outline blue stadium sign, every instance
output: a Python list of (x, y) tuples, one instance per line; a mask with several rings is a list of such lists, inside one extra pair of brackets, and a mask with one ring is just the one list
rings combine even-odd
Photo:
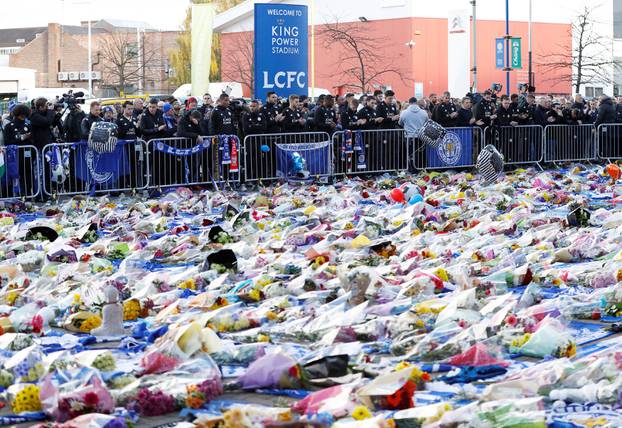
[(307, 94), (308, 80), (308, 15), (307, 6), (280, 4), (255, 4), (254, 15), (254, 67), (255, 85), (254, 92), (255, 98), (265, 99), (268, 92), (272, 91), (276, 92), (281, 96), (288, 96), (292, 94)]

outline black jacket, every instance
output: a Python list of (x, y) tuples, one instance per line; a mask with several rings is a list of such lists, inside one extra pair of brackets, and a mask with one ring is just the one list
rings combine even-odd
[(259, 110), (255, 112), (245, 112), (242, 117), (243, 132), (245, 136), (247, 135), (264, 134), (267, 132), (267, 122), (264, 116)]
[(209, 123), (209, 135), (237, 135), (237, 131), (233, 122), (233, 114), (229, 108), (225, 108), (221, 106), (217, 106), (213, 111)]
[(305, 125), (301, 124), (299, 121), (304, 118), (303, 113), (298, 109), (294, 110), (289, 107), (283, 110), (284, 119), (282, 123), (282, 128), (284, 132), (292, 133), (301, 132), (305, 131)]
[(32, 136), (33, 143), (37, 148), (41, 149), (53, 140), (52, 130), (53, 126), (58, 125), (58, 119), (54, 111), (49, 109), (44, 112), (41, 112), (35, 109), (32, 114), (30, 119), (32, 128)]
[(137, 138), (137, 134), (136, 129), (137, 121), (132, 115), (129, 119), (123, 115), (118, 118), (116, 122), (118, 130), (118, 138), (121, 140), (134, 140)]
[[(4, 129), (4, 143), (6, 146), (11, 145), (28, 145), (33, 144), (32, 135), (32, 128), (28, 120), (24, 121), (17, 118), (13, 118), (13, 120), (7, 124)], [(22, 136), (31, 132), (30, 138), (22, 141)]]
[(187, 114), (182, 117), (178, 124), (177, 131), (177, 137), (182, 137), (194, 139), (201, 135), (201, 129), (199, 124), (194, 124), (190, 118), (190, 114)]
[(355, 130), (362, 129), (361, 125), (358, 125), (357, 122), (360, 118), (359, 113), (348, 108), (341, 115), (341, 124), (343, 129)]
[(359, 118), (367, 120), (366, 124), (361, 127), (361, 129), (378, 129), (380, 126), (380, 124), (376, 123), (375, 119), (379, 117), (377, 110), (371, 108), (366, 106), (359, 111)]
[(326, 132), (331, 134), (335, 131), (335, 127), (337, 123), (336, 111), (332, 108), (329, 109), (323, 106), (319, 106), (315, 111), (314, 120), (315, 126), (317, 131), (322, 132)]
[(87, 116), (84, 112), (80, 110), (76, 110), (71, 112), (66, 116), (62, 126), (63, 130), (63, 137), (66, 142), (76, 142), (81, 140), (82, 136), (82, 132), (81, 128), (82, 120)]
[(160, 112), (158, 109), (153, 116), (147, 109), (139, 118), (139, 131), (141, 136), (147, 141), (151, 139), (165, 137), (164, 132), (158, 129), (160, 126), (165, 125), (161, 110)]
[(279, 109), (277, 105), (267, 102), (260, 110), (267, 122), (267, 133), (277, 133), (280, 129), (280, 125), (276, 121), (275, 117), (279, 114)]
[(498, 126), (511, 126), (511, 122), (515, 120), (514, 116), (515, 114), (514, 110), (513, 110), (512, 106), (508, 107), (507, 109), (502, 106), (499, 106), (496, 111), (497, 118), (494, 120), (494, 124)]
[(450, 115), (458, 111), (456, 107), (452, 102), (438, 104), (433, 113), (433, 119), (441, 125), (446, 128), (451, 127), (455, 127), (457, 122), (457, 118), (452, 118)]
[(483, 99), (475, 105), (474, 110), (474, 116), (477, 121), (482, 120), (484, 123), (484, 127), (491, 125), (491, 121), (490, 116), (494, 115), (495, 111), (495, 106), (493, 102), (489, 102)]
[(90, 130), (93, 123), (102, 121), (103, 119), (101, 117), (92, 115), (93, 114), (90, 114), (84, 118), (81, 123), (81, 137), (84, 141), (89, 139)]
[(458, 116), (456, 119), (456, 126), (461, 127), (468, 127), (473, 125), (469, 122), (473, 118), (473, 114), (472, 110), (468, 109), (460, 108), (458, 111)]
[(393, 120), (390, 118), (399, 114), (396, 104), (392, 104), (388, 105), (386, 102), (382, 102), (377, 106), (377, 110), (378, 117), (382, 117), (384, 119), (380, 126), (384, 129), (396, 129), (398, 126), (398, 120)]
[(611, 98), (606, 98), (601, 101), (600, 106), (598, 111), (598, 115), (594, 124), (597, 128), (600, 124), (607, 123), (616, 123), (616, 110)]

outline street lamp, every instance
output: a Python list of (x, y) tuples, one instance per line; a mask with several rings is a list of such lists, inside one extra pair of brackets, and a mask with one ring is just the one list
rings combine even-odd
[(422, 35), (422, 32), (419, 30), (415, 30), (413, 33), (413, 38), (404, 45), (408, 46), (411, 51), (412, 64), (413, 84), (413, 89), (415, 89), (415, 81), (414, 77), (415, 69), (415, 58), (414, 49), (413, 49), (416, 45), (416, 43), (415, 38)]

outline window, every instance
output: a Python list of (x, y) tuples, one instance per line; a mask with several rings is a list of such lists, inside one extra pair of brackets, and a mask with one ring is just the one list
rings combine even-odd
[(613, 26), (614, 38), (618, 39), (622, 39), (622, 0), (613, 0)]
[(595, 97), (599, 97), (603, 95), (604, 91), (604, 89), (602, 88), (594, 88), (594, 95)]
[(602, 96), (605, 90), (601, 87), (590, 87), (586, 86), (585, 89), (585, 96), (589, 98), (598, 97)]

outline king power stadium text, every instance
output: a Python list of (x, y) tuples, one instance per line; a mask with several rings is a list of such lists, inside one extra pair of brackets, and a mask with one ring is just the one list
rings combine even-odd
[(299, 41), (297, 37), (299, 36), (299, 28), (296, 26), (291, 27), (277, 26), (272, 26), (271, 36), (272, 52), (274, 54), (287, 54), (296, 55), (300, 54), (299, 47)]

